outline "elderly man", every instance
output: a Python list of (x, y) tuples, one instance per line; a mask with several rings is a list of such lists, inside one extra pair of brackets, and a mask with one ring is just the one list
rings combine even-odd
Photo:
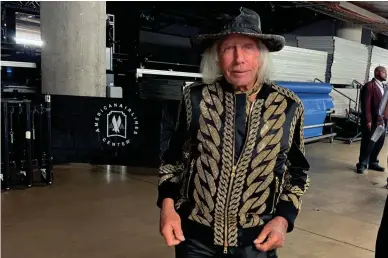
[(303, 131), (304, 111), (302, 103), (294, 93), (270, 82), (268, 72), (268, 52), (280, 51), (286, 42), (282, 36), (262, 34), (259, 14), (242, 7), (239, 15), (226, 17), (225, 23), (220, 31), (215, 34), (200, 35), (194, 43), (206, 48), (201, 63), (201, 71), (203, 75), (203, 83), (192, 85), (184, 90), (176, 129), (167, 150), (163, 153), (159, 180), (157, 205), (161, 208), (160, 221), (160, 230), (168, 246), (175, 246), (177, 258), (224, 257), (277, 257), (276, 249), (284, 245), (286, 233), (292, 231), (295, 219), (301, 207), (301, 198), (309, 186), (309, 178), (307, 173), (309, 165), (304, 155), (304, 140)]
[(361, 118), (362, 132), (362, 137), (360, 149), (359, 162), (357, 165), (357, 173), (362, 174), (368, 168), (375, 171), (384, 172), (385, 169), (379, 165), (378, 156), (384, 144), (385, 138), (385, 134), (378, 139), (370, 151), (368, 147), (371, 137), (378, 124), (382, 122), (382, 110), (380, 113), (380, 107), (384, 93), (384, 87), (383, 83), (387, 78), (387, 71), (385, 67), (379, 66), (374, 69), (374, 78), (369, 82), (364, 85), (361, 91), (360, 100), (362, 114)]

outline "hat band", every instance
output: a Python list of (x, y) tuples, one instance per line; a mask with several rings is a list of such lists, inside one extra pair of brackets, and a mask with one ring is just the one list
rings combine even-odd
[(240, 28), (243, 29), (249, 29), (255, 31), (260, 34), (262, 34), (261, 28), (259, 26), (255, 26), (250, 24), (238, 23), (233, 23), (231, 24), (226, 24), (223, 29), (226, 30), (231, 30), (235, 31)]

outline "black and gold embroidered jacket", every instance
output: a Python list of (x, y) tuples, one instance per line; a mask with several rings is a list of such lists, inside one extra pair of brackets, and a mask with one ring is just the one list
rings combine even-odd
[(245, 94), (236, 94), (231, 86), (224, 79), (212, 85), (195, 85), (186, 87), (183, 94), (176, 130), (170, 142), (169, 147), (162, 155), (162, 162), (159, 172), (158, 203), (159, 208), (164, 198), (171, 198), (175, 200), (176, 208), (182, 219), (195, 223), (199, 227), (211, 229), (214, 245), (234, 247), (240, 245), (245, 232), (255, 232), (252, 240), (258, 236), (259, 230), (273, 216), (282, 216), (289, 222), (288, 232), (293, 229), (294, 221), (301, 207), (301, 198), (309, 186), (309, 178), (306, 172), (310, 167), (304, 156), (304, 141), (303, 130), (304, 108), (299, 98), (289, 90), (275, 85), (264, 85), (251, 105)]

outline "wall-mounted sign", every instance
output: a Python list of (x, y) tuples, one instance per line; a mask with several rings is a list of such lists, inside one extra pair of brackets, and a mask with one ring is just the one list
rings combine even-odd
[(94, 119), (94, 123), (95, 131), (99, 136), (101, 141), (105, 144), (111, 147), (124, 147), (131, 143), (132, 138), (138, 134), (139, 128), (139, 122), (137, 117), (133, 110), (129, 107), (124, 104), (115, 102), (113, 103), (107, 104), (100, 108), (96, 115)]

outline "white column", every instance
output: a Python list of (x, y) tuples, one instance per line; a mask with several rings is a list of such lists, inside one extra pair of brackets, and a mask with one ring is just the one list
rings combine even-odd
[(344, 39), (354, 41), (360, 43), (361, 43), (362, 37), (362, 33), (363, 31), (361, 26), (356, 25), (349, 23), (341, 21), (338, 21), (336, 25), (336, 36)]
[(41, 57), (42, 81), (42, 90), (44, 94), (81, 96), (106, 97), (106, 62), (105, 58), (106, 36), (106, 5), (105, 1), (50, 1), (48, 2), (42, 1), (40, 9), (41, 25), (41, 36), (43, 43)]

